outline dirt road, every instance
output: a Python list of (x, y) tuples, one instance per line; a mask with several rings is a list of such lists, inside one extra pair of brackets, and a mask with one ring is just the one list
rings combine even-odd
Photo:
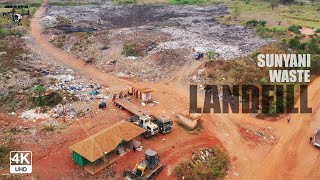
[[(227, 179), (268, 179), (272, 178), (279, 179), (319, 179), (320, 173), (317, 169), (317, 165), (319, 165), (319, 150), (308, 144), (308, 140), (316, 127), (320, 127), (319, 119), (320, 115), (319, 111), (320, 99), (316, 97), (320, 92), (320, 78), (316, 78), (310, 87), (309, 94), (310, 102), (314, 112), (313, 114), (302, 114), (292, 115), (292, 123), (286, 124), (285, 118), (276, 122), (260, 121), (247, 114), (231, 114), (217, 115), (213, 114), (205, 115), (205, 135), (215, 136), (221, 141), (230, 154), (232, 161), (232, 167)], [(33, 51), (54, 61), (57, 61), (66, 65), (87, 77), (93, 78), (101, 82), (109, 85), (113, 91), (123, 90), (129, 82), (128, 80), (120, 79), (105, 73), (94, 67), (85, 65), (82, 60), (76, 58), (52, 46), (42, 34), (41, 24), (39, 23), (41, 15), (45, 12), (47, 0), (36, 14), (31, 23), (31, 33), (35, 43), (31, 45)], [(188, 108), (188, 85), (185, 78), (195, 69), (191, 68), (186, 71), (183, 68), (175, 77), (167, 81), (156, 83), (151, 85), (156, 89), (155, 95), (161, 97), (162, 103), (159, 107), (159, 109), (171, 110), (173, 104), (178, 104), (175, 111), (179, 111)], [(239, 132), (238, 126), (244, 124), (259, 128), (272, 127), (280, 140), (273, 145), (258, 145), (254, 147), (248, 145), (244, 140)], [(180, 139), (180, 146), (185, 142)], [(202, 65), (198, 63), (194, 67), (199, 67)], [(183, 138), (193, 138), (187, 135)], [(176, 148), (175, 153), (180, 153)], [(173, 164), (177, 162), (170, 162)]]

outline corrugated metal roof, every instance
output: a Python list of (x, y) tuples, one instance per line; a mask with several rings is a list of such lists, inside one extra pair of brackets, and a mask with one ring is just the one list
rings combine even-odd
[(129, 86), (138, 90), (143, 93), (153, 92), (154, 91), (150, 88), (146, 87), (142, 85), (140, 85), (136, 83), (134, 84), (129, 84)]
[(139, 127), (127, 121), (123, 120), (118, 123), (99, 132), (69, 147), (72, 150), (76, 152), (91, 162), (93, 162), (98, 159), (104, 156), (104, 153), (113, 151), (122, 141), (129, 141), (145, 132), (145, 129)]

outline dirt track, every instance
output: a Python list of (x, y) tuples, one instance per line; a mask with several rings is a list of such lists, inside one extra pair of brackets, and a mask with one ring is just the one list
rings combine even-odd
[[(316, 168), (320, 165), (319, 156), (319, 150), (308, 144), (309, 137), (314, 133), (315, 128), (320, 126), (320, 115), (319, 111), (320, 105), (320, 100), (317, 96), (320, 92), (320, 77), (313, 81), (309, 88), (309, 95), (310, 103), (313, 108), (313, 114), (302, 114), (292, 115), (292, 122), (288, 125), (285, 118), (276, 122), (260, 121), (246, 114), (235, 114), (219, 115), (211, 114), (205, 116), (205, 131), (203, 136), (209, 135), (217, 137), (223, 144), (230, 154), (232, 162), (232, 167), (227, 179), (307, 179), (320, 179), (320, 171)], [(93, 67), (84, 65), (82, 61), (53, 47), (42, 35), (39, 20), (46, 7), (44, 4), (35, 16), (31, 23), (32, 30), (31, 34), (35, 41), (32, 46), (34, 51), (45, 56), (51, 60), (58, 61), (72, 68), (88, 77), (94, 78), (104, 83), (109, 84), (113, 91), (117, 91), (123, 89), (128, 82), (127, 80), (119, 79), (104, 73)], [(161, 82), (152, 85), (156, 90), (157, 97), (164, 96), (161, 100), (168, 103), (163, 103), (159, 109), (171, 109), (171, 104), (175, 104), (177, 99), (181, 98), (178, 109), (182, 109), (187, 108), (188, 103), (188, 91), (187, 84), (181, 81), (185, 79), (180, 76), (187, 77), (189, 71), (185, 72), (180, 72), (174, 77), (165, 83)], [(258, 145), (254, 147), (250, 146), (244, 141), (239, 132), (237, 126), (243, 124), (257, 128), (268, 127), (272, 127), (274, 133), (278, 135), (279, 141), (272, 145)], [(181, 153), (176, 149), (171, 156), (175, 155), (177, 156)], [(171, 134), (167, 139), (175, 137)], [(187, 135), (183, 138), (193, 138)], [(197, 63), (194, 68), (199, 67)], [(177, 162), (167, 162), (173, 164)], [(163, 172), (160, 177), (164, 177)], [(197, 143), (195, 141), (195, 148)], [(174, 99), (170, 98), (178, 97)]]

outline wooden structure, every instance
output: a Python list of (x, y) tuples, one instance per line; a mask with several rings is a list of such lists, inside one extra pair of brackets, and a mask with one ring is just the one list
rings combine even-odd
[(73, 161), (77, 164), (86, 169), (90, 174), (94, 174), (100, 171), (111, 163), (119, 157), (119, 149), (125, 152), (127, 148), (132, 149), (133, 144), (137, 142), (135, 139), (146, 131), (142, 128), (124, 120), (122, 120), (114, 125), (99, 132), (69, 147), (72, 151)]
[(129, 93), (133, 95), (132, 96), (139, 100), (143, 101), (144, 102), (150, 101), (152, 99), (151, 92), (153, 92), (153, 90), (149, 88), (141, 87), (137, 85), (129, 85)]

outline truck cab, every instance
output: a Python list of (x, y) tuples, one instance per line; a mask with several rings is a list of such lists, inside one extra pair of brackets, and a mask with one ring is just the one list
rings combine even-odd
[(155, 118), (154, 122), (158, 125), (160, 133), (163, 134), (165, 134), (171, 132), (173, 124), (173, 122), (171, 118), (167, 116), (159, 116), (161, 117), (156, 118), (158, 117)]
[(145, 137), (148, 137), (158, 134), (159, 130), (159, 128), (156, 124), (151, 121), (151, 117), (143, 115), (141, 116), (139, 116), (139, 118), (138, 125), (143, 128), (147, 130), (145, 135), (147, 136)]

